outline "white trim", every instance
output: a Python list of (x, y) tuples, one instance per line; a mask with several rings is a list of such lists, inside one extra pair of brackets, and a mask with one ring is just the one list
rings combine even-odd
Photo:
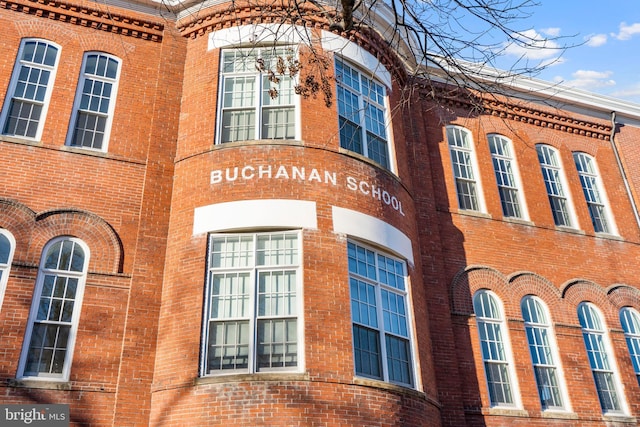
[[(509, 410), (518, 410), (523, 408), (522, 403), (512, 344), (503, 301), (498, 296), (494, 291), (483, 288), (476, 291), (472, 297), (472, 301), (476, 320), (476, 327), (478, 335), (478, 341), (480, 348), (480, 356), (482, 363), (484, 378), (484, 385), (491, 408), (495, 408)], [(485, 354), (482, 352), (483, 343), (479, 322), (498, 324), (501, 330), (507, 368), (510, 376), (509, 381), (511, 388), (513, 403), (509, 404), (502, 404), (491, 401), (491, 394), (489, 388), (489, 376), (487, 375)], [(496, 303), (500, 312), (500, 319), (484, 317), (475, 312), (475, 305), (476, 299), (480, 293), (487, 293)], [(527, 352), (529, 350), (527, 342)]]
[[(548, 164), (542, 165), (539, 160), (540, 171), (549, 204), (549, 211), (556, 227), (562, 227), (580, 230), (580, 224), (577, 215), (573, 195), (569, 183), (567, 175), (567, 170), (564, 166), (560, 150), (552, 145), (543, 142), (535, 143), (536, 152), (539, 158), (538, 147), (546, 147), (552, 151), (556, 158), (558, 163), (557, 166)], [(570, 225), (561, 225), (555, 224), (555, 219), (553, 216), (553, 207), (551, 206), (550, 195), (544, 181), (544, 175), (542, 171), (542, 167), (552, 169), (557, 169), (559, 172), (560, 186), (564, 193), (563, 195), (566, 200), (567, 208), (567, 214), (569, 217)], [(572, 154), (571, 159), (575, 168), (575, 162)], [(582, 191), (582, 187), (580, 184), (580, 188)]]
[[(62, 236), (53, 239), (46, 244), (42, 252), (36, 284), (33, 294), (28, 322), (19, 362), (17, 378), (22, 379), (45, 381), (68, 381), (69, 379), (75, 344), (81, 311), (90, 257), (90, 249), (82, 240), (67, 236)], [(37, 317), (45, 276), (45, 270), (44, 265), (48, 250), (53, 245), (62, 241), (72, 241), (79, 245), (84, 251), (84, 260), (83, 271), (79, 272), (66, 271), (65, 277), (76, 277), (78, 280), (71, 321), (71, 325), (66, 347), (67, 351), (65, 356), (62, 373), (58, 375), (50, 375), (34, 376), (24, 375), (24, 371), (26, 367), (33, 327)]]
[[(451, 171), (453, 178), (454, 188), (456, 195), (456, 200), (458, 208), (462, 211), (486, 213), (487, 211), (484, 195), (484, 191), (482, 183), (478, 159), (476, 151), (476, 144), (474, 140), (473, 134), (470, 129), (459, 125), (449, 124), (444, 127), (451, 167)], [(453, 165), (454, 161), (452, 150), (466, 152), (470, 153), (471, 159), (471, 165), (476, 192), (475, 196), (477, 201), (477, 210), (469, 209), (461, 207), (460, 200), (460, 196), (458, 192), (457, 179)], [(458, 129), (469, 138), (469, 147), (452, 146), (451, 142), (448, 137), (449, 129)], [(494, 175), (495, 178), (495, 170)]]
[[(92, 151), (107, 152), (108, 148), (115, 107), (122, 65), (122, 60), (116, 56), (100, 51), (88, 51), (84, 53), (77, 84), (73, 108), (68, 128), (65, 145), (75, 148), (84, 149)], [(75, 135), (75, 126), (78, 115), (80, 111), (80, 106), (84, 90), (84, 84), (89, 79), (99, 82), (112, 84), (112, 87), (109, 99), (109, 103), (101, 147), (97, 148), (84, 146), (72, 145), (73, 136)], [(94, 55), (98, 57), (104, 57), (115, 60), (117, 64), (116, 77), (112, 79), (108, 77), (90, 75), (85, 72), (88, 57)]]
[(323, 50), (337, 53), (341, 56), (348, 59), (348, 61), (354, 63), (367, 72), (364, 74), (371, 78), (378, 80), (387, 87), (387, 91), (390, 93), (392, 86), (391, 74), (376, 57), (355, 43), (335, 34), (323, 30), (321, 34), (321, 41)]
[[(557, 375), (558, 386), (560, 391), (563, 406), (561, 407), (542, 409), (544, 413), (568, 413), (573, 412), (571, 405), (570, 397), (567, 391), (567, 387), (565, 375), (562, 365), (562, 360), (559, 353), (556, 335), (549, 309), (544, 301), (536, 295), (528, 294), (523, 297), (520, 302), (521, 310), (522, 315), (522, 303), (528, 297), (540, 305), (546, 317), (546, 323), (543, 324), (524, 321), (524, 328), (527, 335), (526, 339), (530, 357), (531, 365), (534, 370), (535, 377), (535, 366), (533, 363), (533, 355), (531, 349), (531, 345), (526, 330), (527, 326), (534, 328), (545, 329), (548, 334), (548, 343), (554, 363), (553, 366)], [(533, 378), (539, 391), (539, 385), (536, 378)]]
[[(611, 339), (605, 317), (599, 308), (594, 304), (588, 301), (582, 301), (577, 308), (577, 315), (580, 322), (581, 330), (583, 337), (583, 347), (588, 360), (592, 374), (598, 369), (591, 364), (591, 356), (587, 355), (587, 344), (584, 338), (585, 334), (594, 335), (601, 335), (604, 348), (605, 356), (609, 362), (609, 371), (612, 373), (615, 390), (620, 404), (620, 411), (606, 411), (602, 407), (602, 403), (598, 397), (598, 402), (601, 408), (602, 414), (606, 416), (628, 416), (630, 413), (624, 386), (621, 381), (617, 358), (612, 346)], [(592, 329), (584, 327), (580, 319), (580, 311), (582, 306), (591, 307), (600, 322), (601, 329)], [(594, 378), (593, 387), (598, 396), (600, 392)]]
[(194, 218), (193, 235), (211, 232), (217, 232), (248, 229), (285, 227), (290, 228), (298, 228), (317, 229), (316, 202), (308, 201), (277, 199), (266, 199), (264, 200), (251, 200), (228, 202), (199, 207), (194, 209)]
[[(46, 39), (34, 37), (22, 38), (16, 57), (11, 76), (10, 84), (3, 102), (2, 112), (0, 116), (0, 134), (33, 141), (40, 141), (42, 136), (56, 76), (62, 50), (62, 47), (58, 44)], [(48, 80), (45, 94), (35, 136), (33, 137), (9, 134), (5, 134), (4, 130), (10, 110), (11, 102), (15, 95), (18, 80), (23, 63), (22, 58), (25, 46), (29, 42), (42, 42), (57, 49), (55, 64), (52, 66), (41, 64), (28, 63), (28, 67), (49, 71), (50, 75)]]
[[(501, 138), (507, 141), (510, 153), (510, 157), (501, 156), (495, 155), (499, 159), (508, 159), (510, 163), (517, 192), (517, 197), (520, 209), (521, 217), (508, 217), (504, 216), (504, 212), (502, 209), (503, 216), (504, 218), (517, 219), (528, 221), (530, 220), (526, 198), (524, 192), (524, 188), (520, 173), (520, 168), (516, 156), (515, 146), (510, 138), (500, 133), (493, 132), (486, 135), (487, 142), (489, 146), (489, 152), (492, 162), (492, 168), (494, 172), (494, 177), (496, 181), (496, 186), (499, 193), (499, 188), (497, 184), (497, 179), (495, 165), (493, 164), (494, 156), (491, 152), (490, 143), (490, 137), (496, 137)], [(500, 202), (503, 203), (499, 194), (498, 194)]]
[(8, 230), (4, 229), (0, 229), (0, 235), (5, 236), (8, 240), (10, 245), (10, 249), (8, 257), (6, 264), (2, 264), (2, 269), (0, 270), (2, 274), (0, 278), (0, 310), (1, 310), (4, 297), (6, 290), (8, 279), (10, 273), (13, 257), (15, 252), (16, 242), (14, 237)]
[(218, 49), (237, 46), (251, 46), (274, 42), (292, 45), (302, 44), (311, 45), (312, 37), (307, 27), (300, 26), (277, 24), (256, 24), (252, 25), (243, 25), (230, 28), (226, 28), (210, 33), (208, 37), (208, 51)]
[(414, 264), (413, 252), (411, 240), (403, 233), (398, 229), (387, 223), (379, 219), (353, 210), (332, 206), (333, 228), (335, 233), (341, 233), (370, 242), (388, 249), (404, 258), (412, 267)]

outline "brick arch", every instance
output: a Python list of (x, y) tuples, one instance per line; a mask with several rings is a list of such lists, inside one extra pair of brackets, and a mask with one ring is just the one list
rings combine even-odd
[(122, 59), (135, 50), (135, 45), (125, 42), (120, 35), (103, 32), (92, 32), (92, 33), (80, 36), (78, 39), (83, 51), (99, 51), (112, 54)]
[(111, 273), (118, 273), (122, 271), (123, 251), (121, 240), (113, 228), (102, 218), (89, 212), (72, 209), (59, 209), (36, 214), (32, 241), (30, 247), (29, 257), (33, 263), (38, 264), (40, 260), (42, 250), (48, 241), (56, 237), (66, 235), (81, 239), (88, 245), (91, 252), (89, 271)]
[[(28, 19), (16, 20), (14, 24), (21, 38), (30, 37), (34, 37), (46, 39), (61, 45), (71, 42), (74, 42), (77, 38), (77, 34), (74, 32), (69, 30), (68, 26), (64, 25), (52, 20), (44, 20), (37, 18), (33, 18), (29, 17)], [(55, 34), (55, 41), (52, 37), (52, 34)]]
[(0, 227), (5, 229), (12, 233), (16, 241), (16, 245), (13, 262), (23, 262), (26, 260), (33, 230), (33, 224), (35, 220), (36, 213), (23, 204), (13, 200), (0, 198)]
[(569, 323), (579, 324), (577, 313), (577, 307), (582, 302), (591, 302), (601, 311), (605, 319), (607, 325), (616, 324), (618, 317), (618, 312), (608, 297), (606, 289), (598, 284), (588, 280), (580, 279), (576, 279), (566, 283), (561, 287), (561, 291), (563, 298), (567, 303), (567, 311)]
[(554, 322), (567, 322), (568, 320), (565, 303), (562, 299), (561, 293), (554, 284), (544, 277), (532, 272), (523, 271), (514, 273), (509, 276), (508, 284), (514, 303), (520, 304), (522, 298), (528, 295), (533, 295), (539, 297), (546, 305)]
[(639, 311), (640, 311), (640, 290), (639, 290), (632, 286), (624, 284), (616, 284), (609, 287), (607, 291), (608, 298), (611, 303), (618, 311), (622, 308), (626, 306), (632, 307)]
[(454, 314), (472, 315), (474, 312), (473, 308), (472, 297), (477, 290), (482, 289), (489, 289), (496, 293), (503, 303), (508, 313), (507, 303), (511, 300), (506, 289), (506, 279), (504, 275), (498, 271), (490, 267), (484, 266), (468, 266), (457, 273), (452, 282), (450, 291), (451, 305)]

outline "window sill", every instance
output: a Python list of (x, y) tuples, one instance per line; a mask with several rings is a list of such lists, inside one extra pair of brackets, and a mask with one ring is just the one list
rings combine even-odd
[(48, 389), (55, 390), (63, 390), (67, 391), (72, 389), (71, 384), (69, 381), (63, 379), (59, 380), (48, 378), (46, 379), (27, 378), (23, 379), (7, 379), (6, 383), (8, 387), (23, 388)]
[(621, 236), (607, 233), (597, 232), (596, 231), (595, 236), (595, 237), (607, 240), (621, 241), (625, 241), (624, 240)]
[(629, 415), (623, 414), (603, 414), (603, 419), (608, 422), (622, 423), (627, 424), (633, 425), (637, 425), (637, 418)]
[(532, 221), (520, 218), (510, 217), (503, 217), (503, 221), (509, 223), (520, 225), (529, 226), (535, 226), (535, 225)]
[(13, 143), (22, 145), (35, 146), (43, 146), (42, 141), (34, 139), (18, 137), (6, 135), (0, 135), (0, 141), (5, 142)]
[(528, 418), (530, 414), (526, 410), (519, 408), (513, 407), (515, 408), (503, 407), (492, 407), (490, 408), (483, 408), (481, 412), (483, 415), (500, 416), (517, 417)]
[(213, 375), (195, 378), (194, 385), (218, 384), (223, 383), (248, 382), (271, 381), (308, 381), (309, 377), (307, 373), (291, 372), (270, 372), (268, 373), (259, 373), (251, 374), (247, 373), (235, 374), (225, 374)]
[(546, 410), (542, 412), (542, 416), (543, 418), (552, 419), (577, 419), (579, 418), (577, 414), (573, 412), (569, 412), (560, 410), (556, 410)]
[(405, 386), (393, 384), (384, 381), (358, 377), (354, 377), (353, 383), (357, 385), (374, 388), (381, 389), (408, 395), (412, 395), (424, 399), (426, 395), (422, 392), (408, 386)]
[(241, 147), (239, 146), (268, 145), (305, 146), (301, 140), (293, 139), (262, 139), (260, 140), (247, 140), (243, 141), (223, 142), (218, 142), (213, 145), (213, 150), (218, 150), (228, 148)]
[(479, 211), (470, 210), (462, 209), (458, 209), (457, 212), (458, 214), (466, 216), (475, 217), (479, 218), (492, 219), (492, 217), (490, 214)]
[(558, 231), (573, 234), (586, 235), (585, 231), (583, 230), (571, 227), (563, 226), (555, 226), (555, 230)]

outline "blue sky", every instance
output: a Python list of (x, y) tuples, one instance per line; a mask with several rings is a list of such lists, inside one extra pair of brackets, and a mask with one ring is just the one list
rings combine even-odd
[(535, 77), (543, 80), (622, 99), (640, 104), (640, 0), (607, 0), (603, 1), (587, 0), (582, 1), (568, 0), (539, 0), (540, 5), (530, 9), (531, 16), (518, 24), (529, 36), (536, 37), (559, 38), (551, 43), (574, 46), (563, 52), (554, 49), (530, 50), (507, 49), (508, 55), (502, 59), (511, 61), (523, 56), (533, 63), (546, 62), (550, 64), (544, 71)]

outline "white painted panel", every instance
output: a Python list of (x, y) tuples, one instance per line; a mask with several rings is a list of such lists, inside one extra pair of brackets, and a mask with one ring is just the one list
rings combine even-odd
[(406, 235), (396, 228), (389, 224), (374, 217), (352, 210), (333, 206), (332, 211), (334, 232), (341, 233), (368, 241), (387, 248), (405, 258), (409, 264), (414, 265), (412, 246), (411, 240)]
[(311, 201), (305, 201), (278, 199), (267, 199), (263, 200), (250, 200), (221, 203), (195, 208), (194, 213), (193, 235), (210, 232), (244, 229), (252, 229), (272, 227), (317, 229), (316, 203)]
[(265, 43), (271, 43), (276, 42), (284, 44), (311, 44), (311, 34), (308, 28), (300, 26), (295, 26), (279, 24), (256, 24), (254, 25), (246, 25), (223, 29), (210, 33), (208, 41), (208, 50), (216, 49), (235, 46), (250, 46)]
[(321, 39), (323, 49), (327, 51), (331, 51), (357, 64), (365, 71), (370, 71), (369, 77), (374, 77), (381, 82), (390, 90), (391, 88), (391, 74), (382, 64), (377, 58), (364, 49), (359, 46), (355, 43), (337, 35), (323, 30)]

